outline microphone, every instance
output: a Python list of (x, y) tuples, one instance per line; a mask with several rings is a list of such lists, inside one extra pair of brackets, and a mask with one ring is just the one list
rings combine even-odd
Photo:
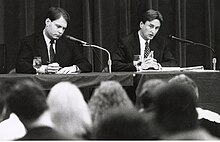
[(70, 40), (78, 42), (84, 45), (85, 44), (86, 44), (88, 43), (84, 41), (71, 36), (67, 35), (65, 35), (66, 38)]
[(111, 73), (111, 67), (112, 63), (110, 53), (108, 50), (99, 46), (95, 45), (88, 44), (87, 42), (81, 40), (71, 36), (67, 35), (65, 35), (66, 38), (80, 43), (83, 45), (81, 46), (88, 47), (92, 47), (97, 48), (104, 51), (108, 54), (108, 59), (109, 73)]
[(195, 45), (200, 46), (206, 47), (206, 48), (210, 49), (213, 53), (214, 55), (212, 61), (213, 66), (213, 70), (216, 70), (216, 66), (217, 60), (215, 56), (215, 52), (214, 49), (207, 45), (201, 43), (197, 43), (189, 40), (179, 38), (172, 35), (169, 35), (168, 37), (173, 40), (180, 41), (178, 42), (183, 42)]
[(169, 38), (173, 40), (176, 40), (180, 42), (183, 42), (191, 44), (196, 44), (192, 41), (188, 40), (179, 38), (172, 35), (169, 35)]

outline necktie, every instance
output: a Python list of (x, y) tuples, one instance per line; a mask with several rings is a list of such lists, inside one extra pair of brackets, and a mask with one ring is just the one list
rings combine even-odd
[(53, 48), (54, 40), (51, 40), (50, 42), (50, 46), (49, 50), (50, 54), (50, 63), (53, 63), (55, 58), (55, 53)]
[(149, 43), (146, 41), (145, 46), (144, 54), (144, 58), (147, 58), (150, 53)]

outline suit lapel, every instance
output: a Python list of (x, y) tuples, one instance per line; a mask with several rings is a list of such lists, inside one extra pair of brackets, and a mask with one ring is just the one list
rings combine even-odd
[(62, 41), (62, 39), (58, 39), (60, 40), (57, 40), (56, 44), (55, 48), (56, 46), (56, 52), (55, 61), (57, 61), (61, 59), (63, 58), (61, 57), (64, 57), (63, 53), (64, 55), (64, 50), (66, 49), (62, 48), (65, 46)]
[(155, 59), (159, 59), (161, 53), (159, 52), (162, 51), (158, 49), (160, 48), (158, 43), (157, 40), (153, 39), (152, 41), (151, 39), (150, 46), (151, 51), (154, 51), (154, 57)]
[(132, 43), (133, 55), (137, 55), (140, 54), (140, 43), (138, 35), (138, 32), (136, 32), (133, 34), (134, 38), (133, 37), (134, 41), (130, 42)]
[(42, 58), (42, 64), (48, 64), (49, 60), (47, 48), (47, 46), (43, 36), (43, 34), (38, 34), (37, 37), (36, 42), (36, 46), (38, 51), (36, 52), (40, 53), (40, 54)]

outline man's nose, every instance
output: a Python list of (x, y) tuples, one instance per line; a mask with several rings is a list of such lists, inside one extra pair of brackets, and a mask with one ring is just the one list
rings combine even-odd
[(157, 29), (156, 28), (152, 28), (151, 31), (151, 32), (155, 34), (157, 31)]
[(65, 30), (63, 28), (59, 28), (58, 31), (60, 34), (63, 34)]

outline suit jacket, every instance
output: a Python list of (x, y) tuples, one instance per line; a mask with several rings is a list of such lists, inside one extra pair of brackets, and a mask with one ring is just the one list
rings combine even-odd
[(39, 127), (33, 128), (27, 131), (26, 135), (23, 137), (17, 140), (68, 140), (70, 139), (62, 135), (56, 131), (52, 128), (45, 126), (41, 126), (43, 127)]
[[(49, 60), (47, 48), (47, 46), (42, 32), (40, 33), (31, 35), (26, 37), (22, 40), (21, 39), (20, 48), (18, 55), (16, 66), (16, 72), (19, 73), (36, 73), (35, 69), (32, 67), (33, 57), (36, 56), (40, 56), (42, 59), (42, 65), (47, 65)], [(64, 37), (62, 37), (56, 41), (56, 51), (55, 62), (59, 63), (60, 67), (65, 67), (75, 65), (77, 65), (82, 72), (90, 72), (92, 69), (91, 65), (86, 58), (84, 58), (79, 49), (80, 45), (77, 43), (69, 40)]]
[[(133, 56), (136, 55), (140, 54), (140, 41), (138, 36), (138, 32), (135, 32), (121, 39), (120, 44), (118, 48), (112, 55), (112, 59), (113, 63), (112, 67), (113, 71), (136, 71), (136, 69), (134, 65), (133, 64)], [(157, 61), (159, 63), (163, 66), (176, 66), (176, 61), (167, 45), (167, 43), (165, 39), (159, 36), (155, 36), (153, 40), (150, 41), (150, 45), (149, 46), (152, 51), (154, 51), (154, 57)]]
[(199, 123), (201, 127), (205, 128), (210, 134), (216, 137), (220, 138), (220, 123), (218, 123), (213, 121), (207, 120), (209, 119), (201, 118), (203, 119), (199, 119)]

